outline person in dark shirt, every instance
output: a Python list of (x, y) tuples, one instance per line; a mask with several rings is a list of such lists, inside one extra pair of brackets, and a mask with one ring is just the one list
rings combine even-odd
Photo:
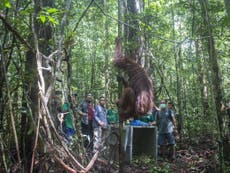
[(164, 154), (167, 149), (167, 146), (169, 146), (169, 151), (168, 155), (169, 159), (175, 159), (175, 137), (174, 133), (176, 130), (176, 122), (174, 114), (174, 112), (168, 109), (166, 105), (165, 100), (162, 100), (159, 107), (160, 109), (160, 110), (157, 114), (156, 119), (156, 123), (158, 127), (158, 143), (160, 147), (159, 154), (160, 155), (164, 158)]
[(80, 113), (81, 119), (81, 131), (83, 135), (89, 136), (91, 142), (93, 138), (93, 126), (94, 112), (94, 106), (92, 102), (92, 94), (88, 93), (89, 94), (86, 94), (85, 100), (79, 105), (78, 110), (79, 115)]

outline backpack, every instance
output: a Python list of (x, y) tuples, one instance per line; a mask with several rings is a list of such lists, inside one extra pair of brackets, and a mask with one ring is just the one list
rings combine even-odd
[[(172, 112), (173, 111), (168, 109), (167, 111), (169, 115), (169, 119), (172, 123), (173, 121)], [(159, 120), (159, 110), (156, 114), (157, 120)]]

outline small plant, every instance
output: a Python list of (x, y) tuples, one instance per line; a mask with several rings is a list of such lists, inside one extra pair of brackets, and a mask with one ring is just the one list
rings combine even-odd
[(166, 163), (160, 166), (158, 166), (156, 165), (152, 166), (152, 170), (151, 168), (152, 173), (171, 173), (172, 172), (170, 168), (170, 165)]

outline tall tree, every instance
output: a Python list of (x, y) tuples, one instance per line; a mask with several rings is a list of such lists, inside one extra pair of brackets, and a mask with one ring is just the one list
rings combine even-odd
[[(181, 68), (181, 63), (180, 63), (182, 58), (181, 55), (181, 47), (180, 45), (177, 52), (177, 44), (175, 41), (173, 47), (173, 52), (175, 64), (176, 72), (176, 93), (177, 97), (178, 115), (178, 130), (180, 138), (181, 138), (181, 133), (183, 126), (182, 106), (182, 91), (181, 87), (182, 85), (182, 81), (179, 74), (180, 74)], [(172, 19), (173, 32), (172, 33), (173, 40), (176, 40), (176, 36), (175, 21), (175, 14), (174, 9), (175, 8), (171, 7)]]
[[(25, 76), (23, 96), (23, 100), (30, 100), (29, 104), (24, 101), (22, 106), (28, 110), (22, 113), (21, 124), (21, 145), (24, 161), (24, 173), (29, 172), (30, 168), (33, 148), (35, 136), (34, 129), (35, 125), (33, 120), (37, 120), (38, 114), (38, 86), (37, 82), (38, 78), (38, 74), (36, 69), (37, 65), (36, 55), (34, 51), (29, 50), (26, 54), (25, 69)], [(49, 43), (52, 36), (52, 32), (51, 28), (50, 23), (43, 25), (40, 20), (36, 20), (35, 25), (35, 29), (38, 34), (39, 43), (39, 47), (44, 54), (48, 55), (50, 50), (48, 42)], [(44, 7), (52, 7), (53, 0), (45, 1), (47, 0), (38, 0), (40, 1), (35, 1), (35, 5), (34, 9), (37, 16)], [(48, 83), (50, 74), (47, 70), (45, 73), (46, 82)], [(31, 34), (28, 39), (31, 41)], [(28, 116), (29, 113), (32, 112), (32, 115)], [(45, 65), (45, 61), (43, 61), (44, 67)], [(35, 42), (31, 42), (32, 45)]]
[[(108, 17), (106, 17), (105, 22), (105, 43), (104, 41), (105, 45), (104, 48), (105, 64), (105, 98), (106, 96), (107, 100), (110, 100), (109, 87), (110, 80), (109, 73), (110, 75), (109, 70), (109, 52), (108, 48), (107, 44), (108, 46), (109, 28), (109, 22)], [(107, 0), (104, 0), (104, 2), (105, 12), (108, 13), (108, 6), (109, 8)]]
[(222, 110), (221, 112), (222, 103), (223, 99), (222, 92), (223, 94), (222, 88), (222, 84), (220, 75), (220, 71), (218, 66), (216, 49), (215, 44), (214, 37), (213, 39), (213, 34), (210, 17), (209, 8), (209, 4), (208, 0), (199, 0), (201, 8), (203, 21), (203, 25), (205, 30), (204, 35), (206, 38), (206, 45), (208, 50), (210, 69), (211, 71), (212, 85), (214, 97), (214, 102), (215, 112), (214, 112), (217, 117), (218, 122), (219, 138), (220, 138), (219, 145), (219, 151), (221, 170), (219, 171), (223, 172), (224, 170), (224, 162), (223, 153), (224, 147), (228, 147), (223, 143), (225, 142), (224, 138), (224, 123), (223, 119), (224, 115)]
[(126, 14), (125, 18), (126, 18), (125, 22), (129, 25), (124, 27), (126, 27), (126, 29), (124, 35), (124, 36), (126, 39), (127, 44), (126, 49), (126, 54), (133, 58), (135, 60), (139, 62), (143, 62), (142, 57), (144, 43), (143, 40), (143, 36), (141, 35), (138, 17), (139, 17), (139, 15), (143, 10), (143, 1), (141, 0), (134, 0), (136, 1), (131, 0), (127, 0), (127, 1), (125, 4), (126, 11), (125, 15)]

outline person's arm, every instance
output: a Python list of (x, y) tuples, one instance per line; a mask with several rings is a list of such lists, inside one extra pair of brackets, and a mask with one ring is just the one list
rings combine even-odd
[(102, 122), (100, 118), (100, 112), (101, 114), (100, 108), (97, 106), (95, 109), (95, 115), (94, 116), (96, 117), (94, 117), (97, 123), (101, 126), (105, 125), (104, 124), (103, 120)]
[(172, 116), (173, 122), (172, 120), (174, 128), (176, 129), (177, 125), (176, 127), (176, 120), (174, 115), (173, 118)]
[(172, 121), (174, 128), (173, 126), (173, 130), (176, 136), (178, 134), (176, 122), (175, 114), (172, 112)]
[(83, 103), (81, 103), (78, 108), (77, 111), (80, 116), (87, 116), (88, 114), (83, 112), (82, 110), (83, 108)]
[(159, 112), (156, 112), (155, 117), (155, 125), (158, 126), (158, 116)]
[(169, 110), (171, 113), (172, 122), (175, 129), (177, 127), (176, 124), (176, 120), (174, 112), (171, 110)]
[(63, 114), (67, 114), (69, 111), (69, 104), (68, 103), (64, 103), (61, 109), (61, 111)]

